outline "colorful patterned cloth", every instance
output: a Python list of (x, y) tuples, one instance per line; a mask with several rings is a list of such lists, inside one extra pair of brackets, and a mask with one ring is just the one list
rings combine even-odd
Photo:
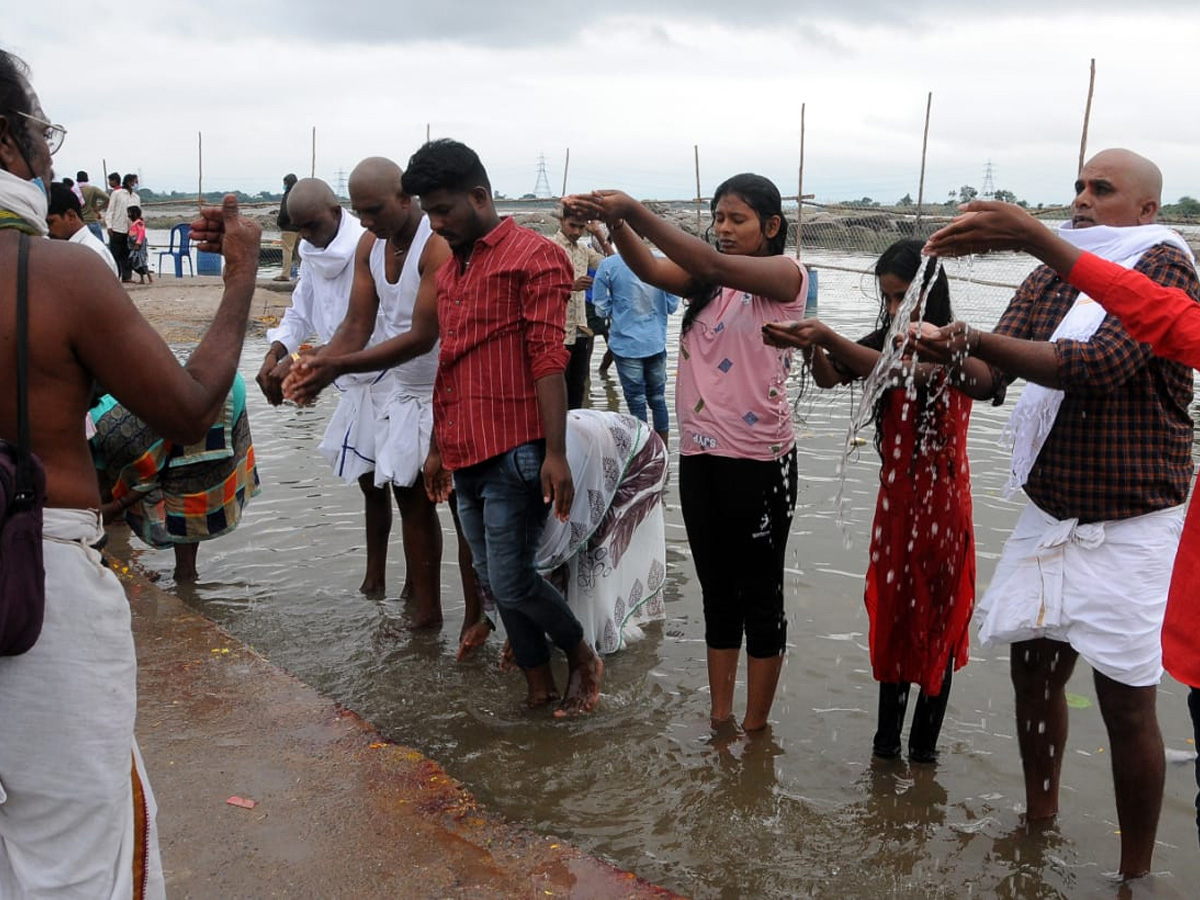
[(243, 505), (260, 490), (248, 418), (245, 408), (245, 383), (238, 374), (221, 414), (201, 441), (186, 446), (165, 441), (108, 394), (88, 413), (96, 430), (90, 441), (96, 467), (110, 487), (114, 502), (136, 492), (143, 496), (124, 511), (126, 522), (143, 541), (157, 548), (211, 539), (234, 529), (240, 521)]

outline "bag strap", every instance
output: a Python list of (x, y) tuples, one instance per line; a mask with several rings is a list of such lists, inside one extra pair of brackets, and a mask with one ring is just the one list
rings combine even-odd
[(19, 237), (17, 276), (17, 303), (16, 308), (17, 330), (17, 388), (18, 450), (14, 504), (19, 504), (21, 508), (29, 508), (34, 502), (35, 496), (31, 466), (31, 444), (28, 401), (28, 301), (27, 293), (28, 271), (28, 235), (22, 232)]

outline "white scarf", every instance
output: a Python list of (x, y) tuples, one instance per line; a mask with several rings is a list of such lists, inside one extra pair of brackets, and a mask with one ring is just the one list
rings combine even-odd
[(303, 261), (313, 268), (320, 277), (327, 280), (335, 279), (353, 260), (363, 230), (347, 223), (358, 223), (342, 208), (340, 224), (336, 235), (325, 248), (320, 248), (303, 239), (300, 242), (300, 253)]
[(45, 191), (38, 185), (14, 175), (6, 170), (0, 169), (0, 208), (9, 211), (22, 219), (40, 235), (45, 236), (48, 232), (46, 217), (48, 209), (48, 201)]
[[(1010, 497), (1023, 486), (1054, 424), (1064, 396), (1063, 391), (1028, 382), (1004, 429), (1002, 437), (1013, 444), (1011, 472), (1004, 488), (1004, 497)], [(1133, 268), (1147, 250), (1160, 244), (1169, 244), (1178, 248), (1194, 263), (1194, 256), (1185, 241), (1172, 230), (1157, 224), (1126, 227), (1098, 226), (1076, 229), (1068, 222), (1059, 227), (1059, 236), (1079, 248), (1127, 268)], [(1049, 339), (1052, 343), (1061, 340), (1089, 341), (1106, 316), (1105, 309), (1082, 292), (1072, 307), (1060, 322)]]

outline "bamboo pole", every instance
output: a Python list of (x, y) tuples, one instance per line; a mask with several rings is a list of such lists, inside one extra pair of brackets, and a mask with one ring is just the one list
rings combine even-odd
[(197, 198), (198, 202), (198, 207), (203, 208), (203, 160), (202, 137), (202, 132), (198, 131), (198, 194)]
[(431, 127), (430, 123), (427, 123), (426, 130), (426, 143), (429, 143), (431, 139)]
[(1095, 59), (1091, 58), (1089, 84), (1082, 130), (1078, 168), (1077, 172), (1081, 172), (1085, 162), (1086, 150), (1091, 110), (1094, 92), (1095, 76)]
[(797, 212), (797, 231), (795, 257), (798, 261), (801, 255), (803, 205), (804, 193), (803, 189), (805, 142), (805, 122), (806, 104), (802, 102), (801, 109), (800, 152), (798, 175)]
[(569, 146), (566, 150), (566, 156), (564, 166), (564, 170), (562, 191), (559, 197), (565, 197), (567, 189), (567, 180), (569, 168), (570, 153)]
[(927, 156), (927, 148), (931, 109), (932, 91), (927, 93), (927, 106), (924, 127), (922, 147), (916, 219), (914, 231), (919, 231), (921, 220)]
[(697, 236), (701, 236), (702, 232), (701, 228), (702, 222), (702, 198), (700, 174), (698, 151), (698, 143), (694, 148), (695, 171), (696, 191), (696, 224)]
[(315, 166), (316, 144), (316, 128), (314, 124), (312, 127), (312, 144), (310, 177), (315, 178)]
[(108, 171), (106, 158), (102, 158), (102, 183), (106, 190), (108, 187)]

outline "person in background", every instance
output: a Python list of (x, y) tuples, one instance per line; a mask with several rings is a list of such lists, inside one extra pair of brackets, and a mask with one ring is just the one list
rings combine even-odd
[(148, 253), (147, 234), (141, 208), (135, 205), (129, 207), (128, 214), (130, 221), (130, 226), (128, 235), (129, 255), (129, 263), (131, 272), (139, 275), (139, 284), (145, 284), (147, 279), (153, 284), (153, 278), (148, 267)]
[(81, 195), (82, 217), (84, 223), (98, 240), (103, 241), (105, 237), (103, 227), (103, 213), (108, 201), (109, 195), (100, 188), (89, 183), (87, 171), (79, 170), (76, 175), (76, 187)]
[[(567, 210), (559, 210), (560, 227), (552, 239), (567, 253), (575, 276), (567, 309), (564, 343), (570, 351), (570, 357), (565, 375), (567, 387), (568, 409), (576, 409), (582, 407), (587, 388), (594, 335), (588, 323), (586, 291), (592, 284), (592, 279), (588, 272), (596, 269), (604, 256), (592, 249), (589, 244), (580, 241), (586, 232), (603, 235), (588, 221)], [(603, 238), (604, 254), (612, 253), (612, 246)]]
[(281, 272), (272, 280), (280, 282), (289, 282), (291, 278), (293, 259), (299, 236), (299, 230), (294, 223), (290, 215), (288, 207), (288, 199), (291, 191), (297, 182), (297, 175), (290, 173), (283, 178), (284, 191), (276, 221), (281, 233), (280, 239), (281, 245)]
[(50, 237), (54, 239), (68, 241), (86, 246), (102, 258), (114, 276), (119, 278), (119, 270), (108, 249), (83, 222), (78, 199), (72, 191), (60, 183), (52, 183), (50, 198), (46, 220)]
[(592, 286), (593, 303), (597, 316), (610, 320), (607, 342), (615, 363), (627, 407), (632, 415), (644, 421), (650, 421), (664, 444), (669, 444), (669, 414), (666, 398), (667, 369), (666, 337), (668, 317), (678, 309), (679, 297), (647, 283), (638, 278), (618, 253), (603, 260), (596, 271)]
[(120, 179), (116, 172), (110, 175), (110, 183), (116, 177), (119, 183), (109, 196), (109, 202), (106, 208), (106, 219), (110, 240), (110, 250), (118, 266), (122, 283), (132, 282), (132, 269), (129, 262), (129, 250), (128, 235), (130, 224), (128, 210), (130, 206), (140, 206), (140, 199), (134, 189), (137, 183), (137, 176), (131, 173)]

